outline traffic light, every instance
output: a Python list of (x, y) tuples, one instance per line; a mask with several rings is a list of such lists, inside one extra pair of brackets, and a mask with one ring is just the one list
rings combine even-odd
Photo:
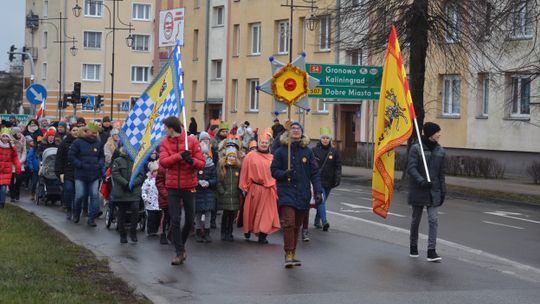
[(26, 52), (30, 51), (28, 50), (30, 49), (25, 46), (23, 46), (22, 51), (23, 53), (21, 57), (22, 59), (23, 64), (25, 61), (26, 60), (28, 59), (28, 55), (27, 57)]
[(79, 82), (74, 82), (74, 87), (72, 95), (72, 103), (74, 103), (75, 104), (80, 102), (81, 96), (81, 83)]
[(102, 95), (97, 95), (95, 98), (94, 110), (97, 111), (103, 107), (104, 103), (104, 96)]
[(13, 53), (14, 53), (17, 48), (16, 49), (15, 45), (11, 45), (9, 55), (9, 61), (12, 62), (15, 58)]
[(72, 95), (70, 94), (64, 94), (64, 96), (61, 107), (62, 109), (66, 109), (68, 107), (68, 103), (72, 103)]

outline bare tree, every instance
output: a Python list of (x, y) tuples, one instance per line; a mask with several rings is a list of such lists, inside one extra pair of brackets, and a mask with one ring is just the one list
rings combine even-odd
[(16, 113), (21, 102), (22, 98), (22, 86), (23, 82), (22, 73), (6, 72), (0, 72), (0, 113)]
[[(324, 13), (333, 15), (339, 24), (339, 30), (334, 35), (342, 50), (353, 51), (360, 49), (368, 51), (372, 58), (382, 60), (382, 56), (376, 56), (385, 53), (391, 26), (396, 26), (402, 50), (408, 60), (410, 88), (419, 125), (423, 124), (425, 113), (424, 88), (428, 58), (432, 62), (459, 70), (469, 70), (470, 65), (476, 65), (481, 70), (481, 65), (489, 66), (490, 70), (501, 72), (508, 72), (508, 67), (500, 64), (502, 57), (512, 54), (514, 69), (535, 76), (540, 75), (540, 58), (536, 45), (539, 10), (537, 0), (356, 0), (341, 0), (341, 7), (327, 9)], [(527, 37), (528, 43), (520, 46), (518, 58), (516, 58), (516, 41)]]

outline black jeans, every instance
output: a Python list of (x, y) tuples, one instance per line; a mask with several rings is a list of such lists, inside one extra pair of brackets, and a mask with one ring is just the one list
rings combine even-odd
[(137, 227), (138, 217), (139, 201), (132, 202), (115, 202), (119, 209), (118, 214), (118, 228), (121, 236), (126, 236), (126, 231), (125, 226), (126, 216), (128, 209), (130, 212), (130, 235), (136, 235), (136, 231)]
[(22, 177), (21, 175), (17, 176), (16, 175), (14, 172), (12, 175), (10, 186), (10, 198), (13, 199), (19, 200), (20, 194), (20, 190), (22, 182)]
[[(194, 193), (189, 190), (172, 189), (168, 189), (168, 196), (169, 212), (171, 223), (172, 237), (177, 256), (181, 255), (185, 250), (185, 245), (189, 236), (190, 231), (193, 225), (194, 219)], [(180, 225), (182, 214), (181, 202), (183, 202), (183, 207), (185, 211), (185, 219), (183, 227), (181, 229)]]

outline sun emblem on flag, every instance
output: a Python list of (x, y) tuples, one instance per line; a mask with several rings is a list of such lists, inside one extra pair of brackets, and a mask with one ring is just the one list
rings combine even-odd
[(163, 94), (166, 90), (168, 86), (167, 80), (165, 79), (163, 79), (163, 82), (161, 88), (159, 92), (159, 97), (161, 98)]
[(385, 139), (385, 135), (389, 135), (393, 125), (394, 121), (396, 121), (395, 128), (398, 132), (400, 129), (400, 119), (403, 119), (406, 125), (408, 121), (407, 115), (405, 115), (406, 108), (400, 107), (397, 101), (397, 97), (395, 94), (393, 89), (389, 89), (391, 90), (386, 90), (385, 99), (391, 103), (385, 107), (385, 111), (384, 130), (378, 140), (378, 146)]

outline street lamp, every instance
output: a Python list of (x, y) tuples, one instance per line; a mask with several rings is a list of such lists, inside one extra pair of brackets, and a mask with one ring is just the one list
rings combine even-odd
[(79, 17), (81, 13), (82, 9), (78, 2), (78, 0), (77, 0), (76, 4), (72, 9), (73, 13), (75, 17)]
[(127, 46), (131, 48), (133, 46), (134, 38), (132, 34), (131, 33), (127, 36), (129, 37), (126, 37), (126, 42)]
[(318, 17), (313, 14), (310, 15), (310, 16), (306, 18), (306, 25), (309, 30), (312, 31), (316, 30), (318, 26)]
[(78, 49), (75, 45), (75, 43), (73, 40), (73, 44), (71, 48), (70, 49), (70, 53), (73, 55), (71, 56), (76, 56), (78, 51)]

